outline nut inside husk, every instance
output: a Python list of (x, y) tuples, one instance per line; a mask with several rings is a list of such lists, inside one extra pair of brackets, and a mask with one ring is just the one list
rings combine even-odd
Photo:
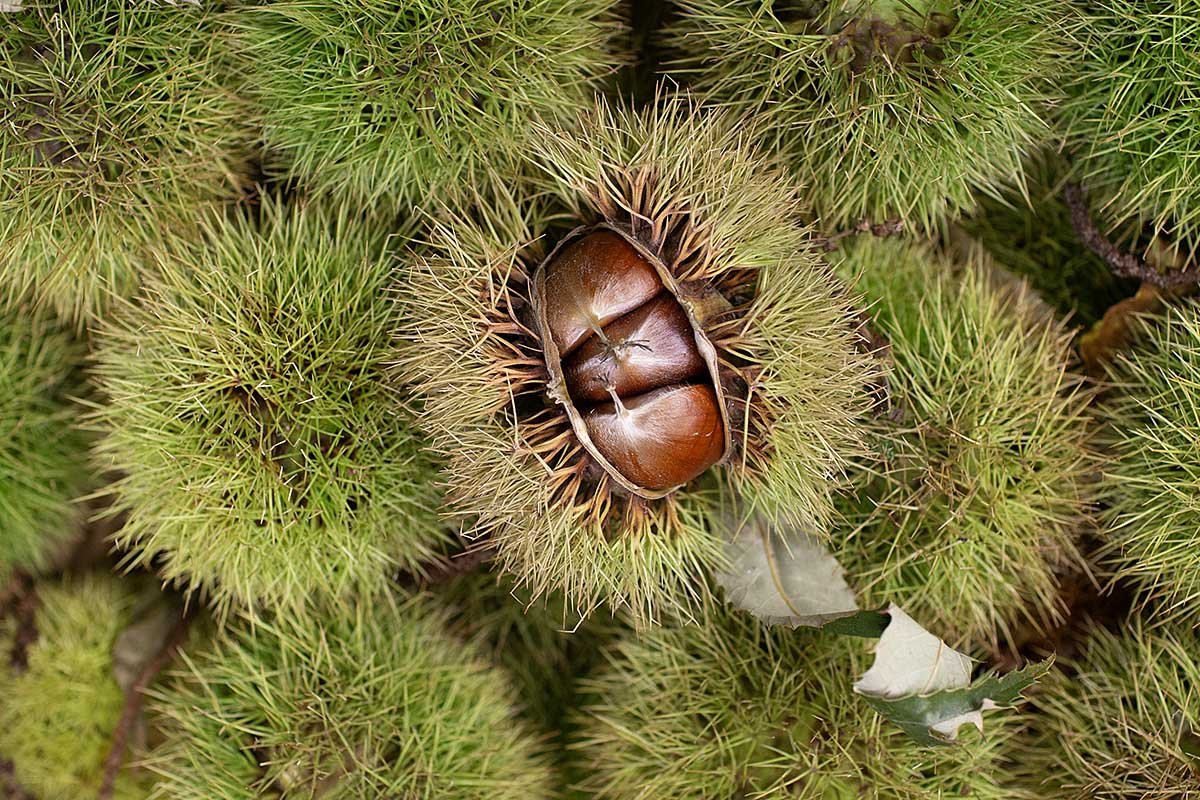
[(533, 291), (535, 318), (549, 375), (547, 394), (563, 407), (582, 446), (618, 485), (647, 500), (664, 497), (727, 457), (733, 445), (716, 349), (704, 333), (697, 308), (681, 293), (672, 273), (659, 257), (626, 232), (607, 224), (578, 228), (561, 241), (535, 271)]

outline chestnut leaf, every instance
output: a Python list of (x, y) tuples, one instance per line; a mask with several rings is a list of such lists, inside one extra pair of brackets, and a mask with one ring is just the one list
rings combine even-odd
[(1012, 706), (1021, 699), (1022, 693), (1050, 668), (1050, 659), (1002, 675), (990, 674), (971, 681), (972, 661), (927, 631), (893, 603), (886, 612), (891, 619), (877, 646), (875, 662), (853, 687), (875, 710), (922, 745), (946, 744), (956, 740), (961, 725), (972, 724), (982, 732), (984, 711)]
[(817, 537), (798, 529), (771, 525), (757, 515), (739, 524), (732, 520), (728, 523), (725, 550), (728, 568), (715, 573), (715, 580), (723, 588), (729, 604), (755, 615), (766, 624), (796, 627), (820, 627), (832, 621), (857, 614), (858, 607), (853, 590), (848, 586), (842, 567)]
[(818, 538), (802, 530), (769, 524), (758, 514), (740, 522), (727, 520), (725, 550), (729, 567), (714, 575), (731, 605), (754, 615), (765, 624), (795, 627), (824, 627), (836, 634), (879, 639), (873, 664), (853, 687), (875, 710), (923, 746), (952, 743), (965, 723), (983, 731), (983, 711), (1014, 705), (1025, 690), (1050, 668), (1049, 660), (1001, 676), (990, 674), (972, 682), (973, 661), (929, 632), (895, 604), (880, 610), (859, 610), (843, 569)]

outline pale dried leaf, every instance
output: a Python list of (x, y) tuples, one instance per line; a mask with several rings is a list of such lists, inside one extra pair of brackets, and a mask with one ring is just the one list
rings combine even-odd
[(734, 519), (728, 523), (725, 550), (729, 569), (716, 573), (715, 578), (731, 604), (754, 615), (767, 624), (776, 625), (819, 627), (830, 621), (854, 614), (858, 608), (854, 593), (845, 580), (844, 570), (819, 539), (802, 530), (769, 524), (758, 515), (739, 525)]
[(862, 694), (886, 698), (920, 695), (947, 689), (964, 688), (970, 684), (971, 660), (947, 645), (940, 639), (927, 631), (893, 603), (888, 610), (891, 621), (879, 641), (874, 664), (855, 685), (855, 690)]
[(893, 605), (886, 612), (891, 619), (877, 646), (875, 663), (853, 687), (873, 708), (919, 743), (927, 745), (947, 744), (956, 740), (961, 726), (970, 724), (983, 732), (983, 712), (1012, 705), (1020, 699), (1022, 692), (1049, 669), (1049, 661), (1031, 665), (1002, 676), (991, 674), (971, 682), (971, 660), (925, 630), (897, 606)]
[[(122, 631), (114, 642), (112, 653), (112, 663), (115, 680), (126, 695), (131, 692), (138, 678), (149, 663), (160, 653), (179, 618), (179, 612), (177, 608), (156, 592), (142, 608), (137, 620)], [(144, 714), (139, 713), (129, 734), (129, 744), (135, 749), (140, 749), (145, 745), (146, 729)]]
[(160, 602), (146, 609), (144, 614), (120, 634), (114, 643), (112, 657), (114, 675), (123, 692), (128, 693), (147, 664), (161, 652), (172, 630), (179, 618), (178, 610), (168, 603)]

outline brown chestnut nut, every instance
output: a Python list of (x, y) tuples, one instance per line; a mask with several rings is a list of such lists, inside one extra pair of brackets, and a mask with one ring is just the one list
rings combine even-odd
[(610, 390), (623, 397), (705, 376), (707, 368), (697, 348), (689, 320), (678, 302), (664, 292), (642, 306), (615, 320), (602, 329), (603, 337), (595, 335), (587, 339), (562, 365), (569, 394), (577, 402), (601, 402), (610, 399)]
[(617, 466), (627, 479), (646, 489), (665, 490), (686, 483), (720, 460), (724, 451), (723, 425), (715, 391), (710, 385), (683, 384), (662, 388), (624, 400), (620, 399), (590, 407), (583, 416), (593, 444), (609, 462)]
[(678, 294), (673, 275), (663, 262), (625, 232), (604, 225), (574, 232), (542, 263), (534, 277), (534, 309), (550, 378), (547, 392), (563, 406), (580, 443), (618, 485), (645, 498), (663, 497), (725, 458), (731, 447), (731, 436), (718, 373), (716, 352)]
[(623, 238), (612, 232), (599, 231), (569, 245), (555, 259), (553, 268), (545, 271), (545, 295), (554, 299), (544, 306), (547, 326), (562, 358), (569, 355), (587, 338), (613, 320), (638, 307), (663, 290), (662, 282), (652, 266)]

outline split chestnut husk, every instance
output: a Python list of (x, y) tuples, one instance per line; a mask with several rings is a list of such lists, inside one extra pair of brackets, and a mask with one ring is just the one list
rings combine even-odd
[(496, 549), (496, 565), (532, 596), (561, 591), (573, 613), (586, 614), (603, 602), (626, 610), (636, 626), (657, 622), (665, 611), (686, 616), (704, 594), (704, 573), (723, 564), (724, 509), (735, 495), (759, 511), (816, 531), (830, 530), (831, 496), (847, 462), (860, 451), (858, 423), (875, 363), (858, 348), (853, 298), (820, 259), (802, 215), (801, 192), (770, 159), (750, 145), (744, 122), (678, 100), (643, 113), (599, 108), (568, 127), (541, 126), (530, 154), (532, 192), (520, 184), (447, 205), (396, 290), (402, 302), (396, 372), (418, 398), (418, 420), (443, 467), (448, 510), (471, 538), (485, 539)]
[(621, 229), (605, 225), (578, 229), (560, 243), (535, 274), (533, 295), (536, 321), (550, 377), (546, 392), (563, 407), (581, 444), (618, 485), (637, 496), (654, 499), (666, 496), (726, 457), (732, 447), (727, 410), (720, 382), (717, 352), (676, 287), (674, 277), (658, 257)]

